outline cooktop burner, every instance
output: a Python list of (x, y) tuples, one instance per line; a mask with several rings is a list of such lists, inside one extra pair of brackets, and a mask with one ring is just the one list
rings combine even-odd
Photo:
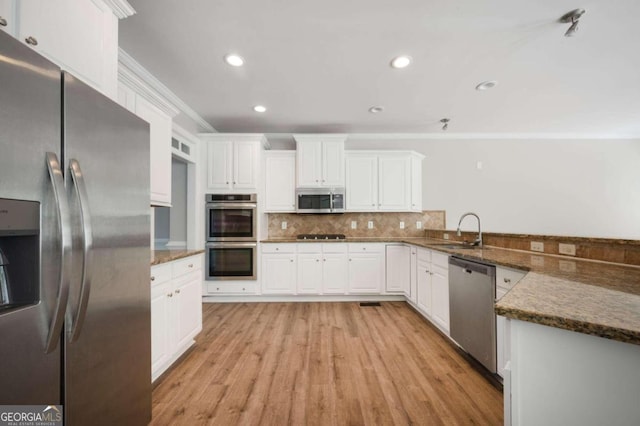
[(300, 234), (296, 236), (298, 240), (343, 240), (347, 237), (343, 234)]

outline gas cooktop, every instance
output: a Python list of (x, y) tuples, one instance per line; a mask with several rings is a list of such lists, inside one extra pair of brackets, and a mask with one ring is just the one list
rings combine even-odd
[(343, 240), (347, 237), (343, 234), (300, 234), (296, 236), (298, 240)]

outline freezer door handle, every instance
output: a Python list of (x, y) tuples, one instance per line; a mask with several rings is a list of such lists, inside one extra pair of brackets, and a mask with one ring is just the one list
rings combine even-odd
[(50, 353), (56, 349), (62, 328), (69, 295), (70, 277), (71, 232), (70, 219), (67, 196), (65, 191), (63, 174), (61, 168), (60, 163), (56, 154), (51, 152), (46, 152), (46, 162), (52, 185), (53, 193), (58, 213), (57, 217), (58, 221), (58, 230), (60, 237), (60, 255), (61, 261), (57, 299), (50, 325), (49, 333), (46, 341), (45, 352)]
[(69, 165), (69, 169), (78, 199), (80, 211), (80, 218), (83, 235), (83, 257), (82, 280), (80, 290), (80, 294), (77, 311), (72, 323), (70, 335), (70, 344), (77, 340), (81, 332), (86, 315), (91, 287), (91, 277), (92, 249), (93, 245), (92, 232), (91, 217), (88, 206), (88, 200), (86, 188), (82, 171), (79, 163), (76, 159), (71, 159)]

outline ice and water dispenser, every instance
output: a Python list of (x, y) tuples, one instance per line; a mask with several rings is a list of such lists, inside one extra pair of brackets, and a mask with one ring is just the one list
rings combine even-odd
[(7, 199), (0, 198), (0, 313), (27, 305), (38, 303), (39, 299), (39, 262), (40, 206), (39, 202)]

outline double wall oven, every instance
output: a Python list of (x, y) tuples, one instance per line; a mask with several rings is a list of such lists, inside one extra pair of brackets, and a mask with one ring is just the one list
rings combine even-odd
[(206, 280), (257, 280), (257, 194), (207, 194), (205, 215), (206, 225)]

